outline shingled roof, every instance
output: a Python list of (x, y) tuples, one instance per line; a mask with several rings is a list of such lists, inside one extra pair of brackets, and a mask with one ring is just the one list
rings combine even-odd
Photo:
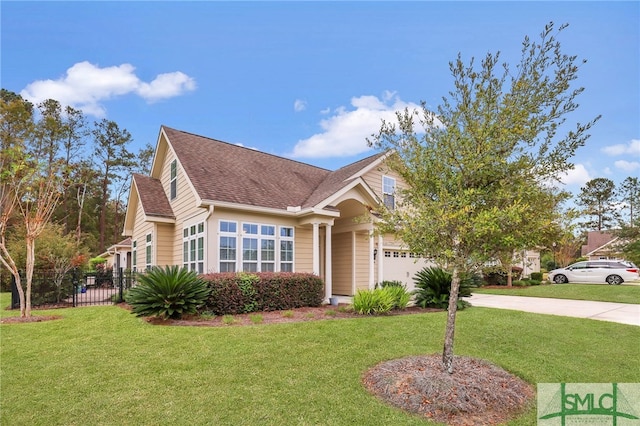
[(378, 154), (344, 167), (334, 172), (307, 164), (225, 142), (162, 126), (168, 141), (199, 197), (203, 200), (225, 202), (269, 208), (284, 209), (290, 206), (312, 207), (349, 183), (348, 179), (384, 154)]
[(160, 180), (140, 174), (134, 173), (133, 175), (133, 179), (138, 192), (141, 205), (146, 216), (160, 217), (174, 219), (175, 216), (161, 184)]

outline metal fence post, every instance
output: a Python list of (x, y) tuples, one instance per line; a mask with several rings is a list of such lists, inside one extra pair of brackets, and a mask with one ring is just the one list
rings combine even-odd
[(118, 303), (122, 303), (123, 302), (124, 282), (124, 278), (123, 273), (124, 275), (124, 269), (121, 267), (118, 272), (118, 285), (119, 283)]

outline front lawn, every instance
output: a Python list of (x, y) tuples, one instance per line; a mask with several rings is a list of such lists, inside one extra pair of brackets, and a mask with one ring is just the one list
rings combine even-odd
[(550, 285), (504, 288), (484, 288), (474, 289), (472, 292), (488, 294), (508, 295), (552, 298), (565, 299), (586, 300), (623, 303), (640, 304), (640, 286), (635, 285), (625, 285), (613, 286), (605, 284), (548, 284)]
[[(69, 425), (422, 425), (430, 423), (385, 405), (366, 392), (360, 382), (364, 371), (382, 361), (418, 354), (441, 353), (446, 312), (400, 316), (342, 319), (288, 324), (214, 327), (152, 326), (115, 305), (34, 312), (38, 315), (62, 315), (62, 319), (37, 323), (0, 325), (1, 425)], [(640, 382), (640, 360), (637, 356), (640, 327), (597, 321), (475, 307), (459, 312), (455, 348), (456, 354), (484, 358), (531, 382)], [(510, 425), (535, 425), (535, 411), (531, 410)], [(8, 306), (8, 294), (1, 294), (0, 307)], [(17, 314), (2, 310), (0, 316)]]

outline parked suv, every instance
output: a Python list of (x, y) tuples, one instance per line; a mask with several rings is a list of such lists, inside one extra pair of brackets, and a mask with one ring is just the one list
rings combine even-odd
[(630, 262), (622, 261), (600, 260), (596, 261), (584, 261), (575, 263), (567, 267), (554, 270), (548, 273), (549, 280), (559, 284), (571, 282), (582, 283), (607, 283), (611, 285), (618, 285), (624, 282), (631, 281), (635, 281), (640, 279), (639, 270), (637, 266)]

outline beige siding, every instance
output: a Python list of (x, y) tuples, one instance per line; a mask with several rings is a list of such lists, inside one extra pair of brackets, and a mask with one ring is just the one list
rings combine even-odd
[(176, 264), (173, 257), (174, 250), (173, 249), (173, 242), (174, 228), (173, 224), (165, 224), (159, 223), (156, 227), (156, 233), (154, 245), (156, 254), (156, 259), (155, 264), (159, 266), (174, 265)]
[(390, 170), (383, 164), (371, 170), (364, 175), (363, 176), (363, 180), (367, 183), (380, 199), (382, 199), (382, 177), (387, 176), (392, 177), (396, 179), (396, 185), (398, 189), (404, 187), (404, 183), (400, 177), (397, 173)]
[(333, 259), (332, 268), (332, 286), (333, 294), (344, 295), (350, 295), (354, 292), (352, 291), (353, 275), (352, 271), (353, 257), (352, 232), (346, 232), (333, 235), (332, 242), (332, 255)]
[(167, 262), (174, 265), (181, 265), (183, 258), (182, 248), (183, 234), (183, 228), (191, 223), (190, 219), (199, 214), (206, 213), (206, 209), (196, 207), (196, 198), (180, 164), (177, 164), (177, 186), (176, 199), (170, 200), (171, 163), (176, 157), (172, 150), (168, 148), (162, 166), (160, 179), (176, 219), (175, 225), (171, 225), (171, 231), (166, 230), (166, 236), (171, 243), (167, 245), (163, 254)]
[(313, 231), (312, 227), (295, 227), (294, 260), (294, 272), (305, 272), (309, 273), (313, 272)]
[(138, 203), (134, 223), (134, 235), (132, 235), (132, 242), (136, 241), (137, 246), (136, 251), (137, 251), (136, 258), (137, 262), (136, 267), (137, 271), (142, 271), (146, 268), (145, 257), (146, 235), (153, 232), (153, 224), (149, 222), (144, 222), (144, 212), (140, 203)]

